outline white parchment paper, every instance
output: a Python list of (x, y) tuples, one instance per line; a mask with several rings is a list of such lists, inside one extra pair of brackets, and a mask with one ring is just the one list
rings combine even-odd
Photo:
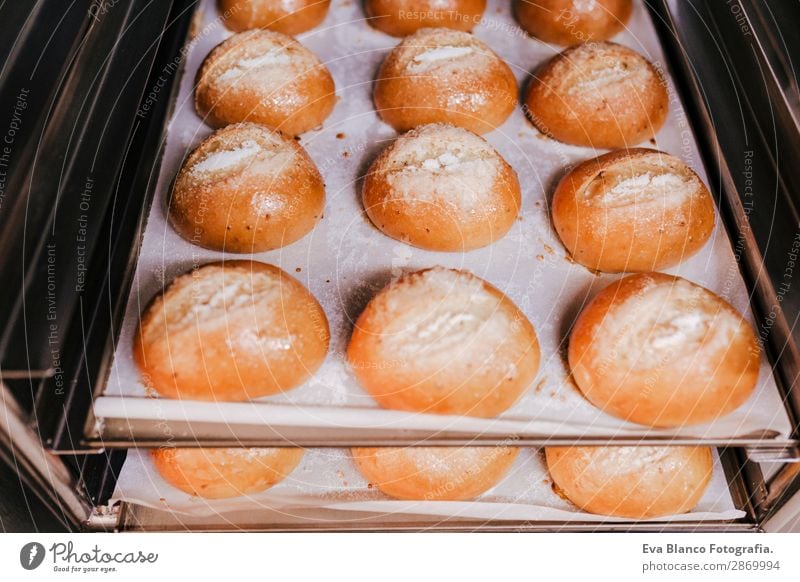
[[(466, 253), (438, 253), (413, 248), (382, 235), (367, 219), (360, 202), (360, 177), (377, 154), (397, 135), (376, 116), (371, 98), (372, 83), (379, 65), (398, 40), (371, 29), (365, 22), (360, 1), (334, 0), (325, 23), (298, 38), (327, 64), (337, 84), (338, 104), (322, 129), (303, 134), (301, 142), (319, 166), (328, 188), (324, 218), (310, 235), (283, 249), (252, 255), (254, 259), (278, 265), (304, 283), (320, 301), (330, 321), (332, 333), (331, 353), (320, 371), (304, 385), (289, 392), (250, 403), (202, 403), (149, 399), (131, 355), (131, 342), (142, 308), (173, 278), (196, 265), (223, 258), (222, 253), (201, 249), (180, 238), (167, 223), (165, 207), (170, 185), (185, 155), (212, 131), (195, 114), (192, 95), (194, 76), (205, 55), (230, 34), (219, 21), (214, 1), (205, 1), (188, 50), (174, 116), (171, 121), (155, 198), (148, 220), (123, 326), (104, 396), (96, 400), (95, 413), (101, 424), (104, 418), (196, 419), (231, 424), (244, 422), (269, 425), (454, 429), (480, 433), (594, 436), (676, 435), (706, 438), (733, 438), (770, 432), (771, 436), (787, 436), (791, 428), (767, 360), (763, 360), (758, 389), (743, 407), (713, 424), (657, 431), (610, 417), (588, 403), (569, 380), (563, 357), (568, 326), (585, 303), (619, 276), (598, 276), (569, 261), (549, 222), (548, 199), (566, 167), (603, 152), (565, 145), (539, 135), (518, 107), (504, 125), (486, 136), (518, 173), (524, 194), (521, 217), (506, 237), (491, 246)], [(538, 377), (522, 399), (496, 420), (400, 413), (380, 409), (355, 381), (343, 358), (353, 322), (370, 298), (398, 274), (435, 265), (467, 269), (505, 291), (534, 323), (541, 344), (542, 364)], [(490, 0), (483, 20), (473, 32), (508, 62), (523, 88), (537, 66), (560, 50), (526, 36), (515, 23), (507, 1)], [(719, 293), (752, 321), (746, 289), (738, 271), (729, 239), (719, 221), (710, 241), (701, 252), (671, 271)], [(671, 89), (670, 118), (652, 145), (678, 156), (706, 179), (678, 94)], [(637, 3), (628, 29), (613, 39), (636, 50), (664, 69), (663, 55), (645, 7)]]

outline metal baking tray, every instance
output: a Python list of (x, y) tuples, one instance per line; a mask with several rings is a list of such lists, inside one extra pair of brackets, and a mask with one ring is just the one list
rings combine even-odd
[[(320, 374), (305, 386), (279, 396), (248, 403), (191, 403), (150, 398), (133, 379), (128, 347), (139, 312), (166, 281), (195, 264), (219, 259), (222, 255), (194, 247), (182, 240), (165, 224), (164, 207), (169, 185), (187, 151), (210, 132), (194, 114), (190, 97), (195, 70), (208, 50), (228, 34), (214, 18), (213, 2), (199, 3), (182, 80), (170, 95), (172, 111), (158, 180), (149, 191), (134, 260), (135, 270), (121, 325), (107, 345), (92, 410), (84, 424), (84, 447), (156, 446), (168, 440), (190, 446), (302, 444), (306, 446), (437, 444), (493, 444), (512, 437), (521, 445), (631, 443), (700, 443), (717, 446), (745, 446), (767, 458), (797, 457), (795, 404), (787, 398), (785, 379), (791, 377), (785, 357), (765, 360), (761, 388), (745, 414), (707, 425), (676, 430), (655, 430), (614, 420), (594, 410), (567, 383), (561, 355), (564, 331), (580, 302), (614, 278), (597, 277), (568, 262), (549, 225), (547, 202), (556, 178), (566, 165), (597, 154), (542, 138), (525, 120), (519, 107), (505, 125), (487, 136), (523, 177), (523, 217), (506, 238), (486, 249), (460, 255), (424, 252), (386, 239), (369, 224), (358, 203), (359, 175), (396, 133), (380, 122), (371, 106), (371, 74), (397, 40), (370, 29), (361, 19), (360, 7), (348, 2), (335, 3), (323, 25), (299, 38), (326, 61), (339, 87), (339, 104), (322, 130), (304, 134), (302, 141), (326, 177), (328, 196), (325, 220), (303, 242), (252, 258), (280, 265), (307, 285), (323, 303), (334, 328), (333, 352)], [(496, 420), (411, 415), (378, 409), (347, 374), (341, 355), (347, 336), (346, 320), (353, 319), (369, 297), (395, 273), (436, 264), (467, 268), (505, 290), (533, 320), (541, 337), (548, 328), (556, 328), (550, 340), (542, 341), (544, 365), (537, 382), (520, 404)], [(654, 145), (682, 157), (704, 177), (718, 196), (720, 219), (713, 241), (699, 254), (674, 270), (719, 292), (733, 289), (732, 303), (744, 312), (764, 294), (764, 281), (742, 280), (736, 264), (739, 245), (744, 245), (748, 257), (759, 250), (747, 237), (746, 220), (736, 220), (737, 198), (706, 174), (684, 104), (694, 100), (674, 52), (655, 31), (667, 27), (668, 6), (643, 2), (637, 4), (630, 30), (615, 39), (647, 55), (671, 77), (671, 120)], [(525, 37), (513, 21), (508, 4), (490, 1), (485, 18), (474, 32), (510, 63), (520, 81), (558, 49)], [(544, 297), (535, 278), (561, 277), (572, 301), (558, 297), (542, 311), (531, 305), (532, 296)], [(553, 403), (548, 417), (525, 416), (518, 411), (537, 409), (545, 393)], [(596, 415), (591, 421), (562, 422), (574, 409)], [(764, 327), (758, 309), (748, 315), (759, 330)], [(769, 319), (780, 328), (782, 313), (768, 314)], [(772, 357), (771, 336), (766, 338), (767, 354)], [(549, 309), (559, 308), (555, 325)], [(761, 418), (757, 424), (747, 424), (753, 414)], [(343, 233), (354, 239), (346, 244)]]
[[(267, 491), (244, 498), (209, 500), (193, 497), (169, 487), (149, 466), (146, 456), (138, 451), (126, 464), (108, 506), (96, 510), (86, 525), (91, 529), (131, 531), (197, 530), (206, 531), (236, 530), (261, 531), (415, 531), (423, 530), (452, 531), (754, 531), (754, 509), (746, 493), (739, 460), (733, 450), (720, 450), (712, 482), (695, 510), (684, 515), (652, 520), (633, 520), (586, 514), (554, 493), (537, 451), (523, 450), (513, 467), (497, 486), (471, 502), (405, 502), (388, 500), (380, 493), (369, 489), (363, 479), (348, 466), (341, 452), (334, 449), (309, 450), (303, 462), (286, 480)], [(326, 466), (331, 474), (322, 474)]]

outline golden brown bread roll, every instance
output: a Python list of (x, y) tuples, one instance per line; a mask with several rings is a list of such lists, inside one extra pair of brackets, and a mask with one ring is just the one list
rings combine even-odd
[(313, 161), (298, 143), (266, 128), (252, 123), (243, 123), (225, 127), (204, 140), (186, 159), (176, 179), (169, 208), (170, 223), (182, 237), (199, 246), (234, 253), (253, 253), (279, 248), (295, 242), (311, 231), (322, 215), (325, 201), (325, 188), (323, 180)]
[(657, 69), (645, 58), (629, 48), (609, 42), (590, 42), (569, 48), (554, 57), (537, 70), (527, 89), (525, 105), (527, 115), (540, 132), (555, 139), (569, 144), (599, 148), (621, 148), (632, 147), (654, 136), (666, 120), (668, 109), (668, 96), (665, 83)]
[(163, 294), (155, 297), (142, 315), (134, 344), (134, 358), (147, 385), (165, 397), (204, 400), (237, 401), (261, 397), (288, 390), (301, 384), (317, 370), (326, 357), (329, 343), (329, 328), (324, 312), (314, 297), (297, 281), (277, 267), (253, 261), (227, 261), (205, 265), (172, 281)]
[(636, 519), (648, 519), (685, 513), (692, 510), (700, 500), (711, 478), (713, 465), (711, 449), (706, 447), (662, 446), (627, 446), (577, 447), (549, 447), (545, 449), (548, 468), (555, 485), (573, 504), (590, 513)]
[(295, 35), (314, 28), (324, 20), (329, 8), (330, 0), (218, 0), (219, 8), (225, 26), (231, 30), (238, 32), (253, 29), (267, 29), (290, 35)]
[(444, 251), (463, 251), (485, 246), (504, 236), (515, 222), (521, 205), (520, 188), (516, 173), (494, 148), (481, 138), (465, 129), (443, 124), (433, 124), (420, 127), (405, 134), (383, 151), (370, 168), (364, 182), (363, 193), (364, 206), (372, 222), (388, 236), (424, 249)]
[(293, 471), (302, 459), (304, 451), (298, 448), (175, 448), (167, 447), (151, 450), (151, 457), (158, 472), (169, 484), (189, 494), (204, 498), (215, 499), (236, 497), (261, 492), (281, 481)]
[(759, 346), (752, 328), (729, 304), (710, 291), (681, 278), (658, 273), (630, 275), (602, 290), (579, 315), (570, 335), (568, 357), (572, 375), (577, 385), (589, 401), (614, 416), (650, 426), (667, 427), (706, 422), (733, 411), (746, 401), (755, 388), (759, 372)]
[(215, 128), (244, 121), (256, 122), (289, 135), (296, 135), (320, 126), (332, 111), (336, 100), (334, 82), (328, 70), (313, 53), (292, 38), (280, 33), (264, 30), (254, 30), (236, 34), (215, 47), (206, 58), (198, 74), (195, 95), (196, 110), (205, 122)]
[(387, 495), (398, 499), (432, 501), (473, 499), (496, 485), (509, 470), (518, 454), (518, 448), (506, 446), (491, 447), (454, 447), (352, 448), (351, 453), (358, 469), (367, 480)]
[(468, 33), (441, 28), (420, 30), (402, 41), (389, 55), (381, 65), (375, 86), (374, 98), (376, 109), (383, 120), (397, 130), (403, 132), (418, 126), (431, 123), (450, 123), (480, 134), (490, 131), (503, 123), (514, 109), (517, 99), (516, 81), (508, 65), (485, 44)]
[(632, 11), (632, 0), (541, 0), (515, 0), (514, 4), (517, 20), (526, 32), (546, 42), (567, 46), (585, 42), (607, 40), (622, 30), (630, 18)]
[(365, 0), (365, 9), (369, 24), (381, 31), (396, 37), (407, 36), (423, 28), (443, 27), (468, 32), (479, 23), (486, 6), (486, 0)]
[(557, 185), (552, 206), (553, 223), (563, 243), (575, 260), (591, 269), (610, 272), (659, 270), (678, 263), (699, 251), (711, 236), (715, 220), (714, 203), (707, 188), (695, 173), (678, 159), (665, 153), (647, 149), (615, 151), (582, 163), (569, 172)]
[(539, 348), (534, 328), (522, 312), (500, 291), (471, 273), (438, 267), (405, 275), (386, 287), (372, 299), (356, 322), (347, 353), (351, 368), (363, 387), (384, 408), (430, 413), (492, 417), (511, 407), (534, 380), (539, 366)]

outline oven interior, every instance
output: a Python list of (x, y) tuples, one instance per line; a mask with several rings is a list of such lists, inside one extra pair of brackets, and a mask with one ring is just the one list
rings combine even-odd
[[(229, 518), (189, 518), (134, 505), (107, 505), (126, 454), (123, 442), (110, 448), (87, 437), (85, 429), (93, 400), (102, 383), (131, 282), (146, 210), (152, 197), (178, 77), (177, 68), (198, 2), (191, 0), (155, 2), (132, 0), (121, 9), (96, 0), (76, 0), (67, 8), (52, 3), (20, 2), (2, 7), (0, 18), (21, 35), (0, 37), (0, 52), (6, 65), (0, 73), (1, 128), (17, 120), (13, 151), (2, 194), (0, 271), (6, 284), (0, 286), (0, 368), (5, 415), (0, 425), (0, 460), (13, 467), (46, 510), (71, 528), (108, 531), (221, 530), (483, 530), (542, 531), (759, 530), (800, 488), (800, 394), (795, 386), (800, 368), (797, 349), (800, 287), (787, 283), (787, 260), (800, 233), (796, 194), (800, 187), (800, 113), (797, 69), (790, 56), (800, 54), (799, 8), (795, 4), (748, 0), (729, 2), (646, 0), (699, 144), (723, 221), (741, 240), (739, 261), (759, 323), (769, 326), (768, 347), (794, 431), (789, 445), (720, 446), (721, 457), (735, 505), (747, 513), (740, 521), (712, 523), (647, 524), (442, 521), (432, 524), (407, 516), (349, 522), (336, 512), (320, 511), (288, 516), (265, 510)], [(92, 225), (80, 236), (75, 236), (78, 223)], [(758, 204), (750, 202), (755, 183)], [(160, 98), (147, 99), (155, 86)]]

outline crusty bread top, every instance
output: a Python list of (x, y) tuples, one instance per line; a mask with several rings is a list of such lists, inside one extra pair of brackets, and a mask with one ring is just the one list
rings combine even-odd
[(697, 449), (693, 447), (670, 446), (577, 446), (568, 448), (572, 462), (585, 465), (584, 479), (591, 479), (600, 487), (607, 485), (608, 481), (629, 477), (633, 486), (640, 481), (645, 473), (663, 474), (665, 487), (675, 478), (675, 474), (691, 461), (703, 459), (706, 463), (709, 476), (712, 465), (711, 449), (700, 449), (708, 453), (696, 458)]
[(263, 126), (251, 123), (240, 123), (227, 126), (211, 135), (198, 146), (187, 159), (178, 182), (189, 187), (199, 187), (209, 185), (233, 177), (240, 176), (244, 171), (249, 175), (273, 177), (290, 168), (298, 159), (299, 146), (293, 140), (289, 140)]
[(597, 160), (597, 173), (583, 185), (579, 192), (579, 197), (585, 204), (602, 208), (615, 208), (634, 205), (640, 207), (645, 204), (654, 204), (661, 208), (671, 208), (683, 204), (696, 194), (704, 191), (704, 186), (698, 176), (679, 160), (673, 156), (654, 150), (636, 149), (621, 157), (614, 152), (614, 158), (607, 162), (602, 157)]
[(154, 449), (152, 453), (164, 456), (178, 457), (185, 462), (195, 461), (218, 466), (222, 468), (240, 459), (246, 462), (257, 462), (262, 461), (269, 463), (282, 456), (281, 453), (287, 451), (295, 451), (300, 449), (291, 449), (256, 447), (205, 448), (196, 448), (164, 447), (158, 449)]
[(467, 130), (446, 124), (431, 124), (410, 131), (396, 140), (379, 159), (372, 171), (382, 175), (393, 190), (394, 197), (411, 202), (415, 200), (448, 204), (465, 211), (483, 208), (492, 197), (496, 179), (503, 164), (502, 158), (485, 140)]
[[(682, 278), (659, 274), (636, 275), (638, 284), (632, 295), (619, 297), (619, 302), (610, 309), (594, 332), (596, 355), (600, 362), (618, 361), (644, 370), (658, 367), (677, 360), (688, 359), (700, 366), (716, 364), (717, 360), (712, 356), (728, 348), (733, 338), (747, 329), (747, 325), (738, 313), (711, 292)], [(712, 374), (714, 370), (709, 368), (708, 373)]]
[(584, 510), (599, 514), (641, 519), (684, 513), (693, 509), (700, 500), (713, 474), (713, 460), (711, 449), (707, 447), (677, 446), (650, 447), (646, 446), (615, 446), (603, 447), (582, 446), (578, 447), (545, 447), (548, 468), (556, 486), (573, 502)]
[[(570, 452), (589, 468), (594, 476), (615, 477), (631, 476), (635, 479), (641, 473), (649, 470), (657, 472), (666, 470), (670, 472), (680, 467), (687, 459), (687, 453), (694, 452), (694, 447), (613, 447), (570, 447)], [(669, 481), (669, 476), (664, 477)]]
[(266, 30), (252, 30), (234, 35), (213, 50), (203, 64), (198, 82), (198, 90), (206, 83), (216, 89), (224, 90), (236, 85), (258, 88), (263, 91), (273, 92), (290, 83), (301, 80), (305, 75), (317, 73), (323, 66), (317, 56), (291, 37), (277, 32)]
[[(384, 358), (391, 360), (399, 358), (413, 362), (417, 365), (429, 364), (438, 369), (468, 360), (476, 365), (484, 364), (477, 355), (491, 358), (500, 345), (515, 339), (515, 318), (503, 304), (501, 292), (487, 286), (484, 281), (468, 272), (435, 267), (430, 269), (409, 274), (394, 282), (375, 298), (373, 307), (378, 311), (383, 326), (380, 349)], [(508, 370), (509, 376), (514, 377), (514, 370)]]
[(631, 90), (641, 90), (659, 74), (643, 56), (624, 46), (609, 42), (589, 42), (569, 48), (550, 61), (541, 80), (550, 90), (564, 98), (576, 99), (588, 103), (607, 101), (624, 101), (631, 98)]
[(484, 43), (468, 33), (445, 28), (423, 28), (404, 39), (402, 43), (395, 48), (392, 54), (398, 70), (409, 75), (437, 76), (441, 75), (464, 74), (479, 76), (492, 66), (501, 62), (499, 57)]
[(411, 463), (417, 472), (413, 476), (421, 480), (426, 478), (435, 480), (444, 477), (457, 477), (461, 475), (470, 474), (483, 468), (496, 456), (508, 451), (508, 447), (416, 447), (392, 448), (354, 448), (353, 453), (359, 458), (365, 458), (369, 456), (374, 456), (376, 465), (388, 468), (387, 465), (401, 465), (406, 462)]
[[(225, 263), (211, 263), (176, 278), (167, 288), (163, 294), (154, 300), (142, 318), (141, 332), (145, 343), (161, 341), (164, 337), (164, 325), (172, 336), (199, 325), (208, 325), (219, 318), (232, 318), (237, 311), (248, 308), (257, 308), (258, 315), (263, 318), (260, 324), (266, 324), (271, 317), (271, 311), (260, 308), (265, 304), (281, 306), (283, 288), (282, 283), (283, 274), (279, 269), (270, 265), (253, 263), (249, 261), (229, 261)], [(148, 325), (152, 321), (161, 325)]]

